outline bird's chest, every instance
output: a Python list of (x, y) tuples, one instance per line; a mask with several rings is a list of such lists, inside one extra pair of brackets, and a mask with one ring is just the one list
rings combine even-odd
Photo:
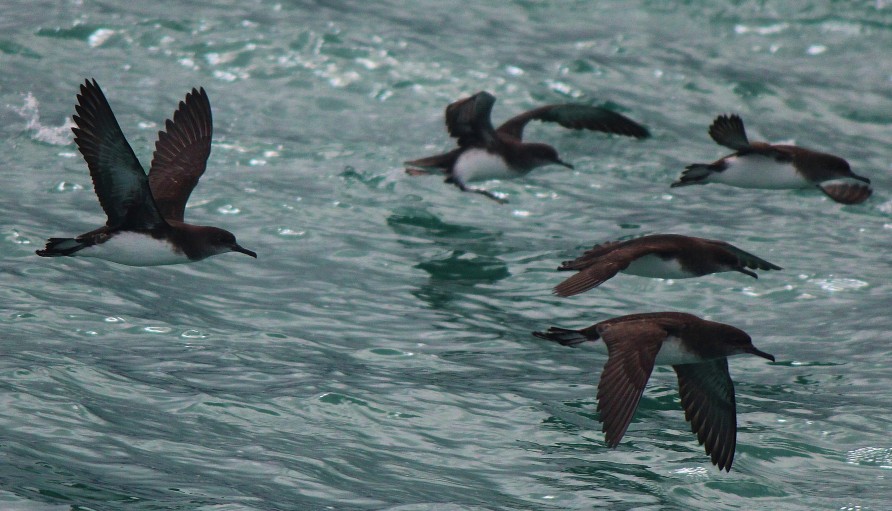
[(670, 279), (677, 279), (690, 278), (698, 276), (693, 272), (686, 269), (676, 257), (665, 259), (655, 254), (648, 254), (632, 261), (626, 269), (622, 270), (623, 273), (651, 278)]
[(132, 266), (150, 266), (189, 263), (189, 259), (183, 252), (176, 250), (174, 246), (164, 239), (157, 239), (148, 234), (132, 232), (118, 232), (104, 242), (93, 245), (77, 252), (76, 256), (87, 257), (92, 257)]
[(797, 171), (791, 162), (778, 162), (775, 158), (756, 154), (750, 154), (743, 156), (732, 156), (725, 159), (726, 169), (711, 176), (709, 181), (745, 188), (768, 189), (791, 189), (808, 187), (813, 185)]
[(452, 175), (460, 182), (478, 181), (492, 179), (502, 179), (518, 177), (521, 174), (509, 167), (501, 156), (497, 154), (488, 152), (484, 149), (475, 149), (465, 150), (458, 158), (455, 163), (452, 170)]
[(668, 336), (663, 342), (655, 360), (655, 365), (676, 365), (696, 363), (704, 362), (703, 358), (686, 349), (679, 338), (674, 336)]

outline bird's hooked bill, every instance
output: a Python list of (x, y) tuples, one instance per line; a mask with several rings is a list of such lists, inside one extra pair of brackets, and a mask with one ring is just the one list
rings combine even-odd
[(235, 244), (231, 249), (233, 251), (245, 254), (250, 256), (256, 259), (257, 258), (257, 254), (255, 252), (240, 246), (240, 245)]

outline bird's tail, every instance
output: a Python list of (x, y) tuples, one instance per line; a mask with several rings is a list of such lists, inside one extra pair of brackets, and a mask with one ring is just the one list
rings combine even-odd
[(565, 346), (575, 346), (589, 340), (594, 340), (598, 339), (598, 334), (594, 332), (594, 337), (587, 336), (585, 331), (579, 330), (573, 330), (556, 327), (552, 327), (546, 332), (533, 332), (534, 336), (561, 344)]
[(696, 163), (687, 166), (680, 177), (679, 180), (671, 184), (671, 187), (677, 187), (698, 184), (705, 184), (707, 176), (720, 169), (713, 164)]
[(420, 175), (446, 172), (451, 168), (464, 148), (457, 148), (449, 152), (404, 162), (407, 167), (406, 172), (411, 175)]
[(44, 249), (36, 251), (36, 254), (42, 257), (50, 257), (69, 256), (84, 248), (89, 245), (89, 244), (74, 238), (49, 238)]

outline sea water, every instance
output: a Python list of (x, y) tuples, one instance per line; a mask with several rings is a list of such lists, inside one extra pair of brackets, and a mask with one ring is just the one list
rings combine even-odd
[[(891, 179), (892, 4), (885, 1), (512, 1), (92, 2), (7, 2), (0, 17), (0, 390), (0, 508), (15, 510), (391, 510), (408, 511), (608, 509), (888, 510), (892, 496)], [(37, 257), (46, 238), (81, 234), (106, 222), (70, 130), (76, 92), (85, 78), (97, 78), (139, 160), (148, 169), (157, 132), (192, 87), (204, 86), (214, 109), (214, 140), (208, 168), (188, 203), (186, 221), (230, 229), (259, 259), (231, 253), (188, 265), (139, 269), (96, 260)], [(552, 325), (577, 329), (620, 314), (680, 310), (743, 328), (777, 363), (743, 355), (729, 360), (737, 401), (738, 442), (733, 470), (725, 474), (711, 465), (684, 418), (671, 368), (656, 368), (630, 427), (617, 449), (606, 448), (596, 410), (597, 382), (606, 357), (595, 345), (565, 348), (530, 336)], [(649, 127), (653, 138), (640, 140), (532, 123), (525, 139), (553, 144), (576, 171), (549, 165), (518, 180), (477, 183), (509, 200), (504, 205), (443, 183), (441, 176), (408, 177), (401, 162), (452, 149), (442, 118), (446, 104), (483, 89), (496, 95), (493, 123), (546, 103), (580, 102), (608, 106)], [(874, 183), (875, 195), (862, 206), (837, 205), (817, 190), (745, 190), (717, 184), (669, 189), (685, 166), (727, 155), (706, 133), (712, 119), (723, 112), (742, 115), (751, 140), (792, 143), (839, 155)], [(785, 268), (754, 279), (734, 272), (672, 282), (620, 274), (593, 291), (566, 300), (550, 293), (566, 275), (554, 269), (596, 243), (650, 233), (677, 233), (725, 240)]]

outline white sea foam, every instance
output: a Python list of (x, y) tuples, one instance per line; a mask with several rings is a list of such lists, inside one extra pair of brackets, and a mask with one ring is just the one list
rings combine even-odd
[(73, 122), (68, 118), (61, 126), (46, 126), (41, 123), (39, 111), (39, 103), (37, 99), (30, 91), (25, 97), (23, 105), (17, 108), (13, 108), (18, 114), (26, 120), (26, 129), (33, 131), (32, 138), (38, 141), (54, 145), (68, 145), (72, 140), (70, 128), (73, 126)]

